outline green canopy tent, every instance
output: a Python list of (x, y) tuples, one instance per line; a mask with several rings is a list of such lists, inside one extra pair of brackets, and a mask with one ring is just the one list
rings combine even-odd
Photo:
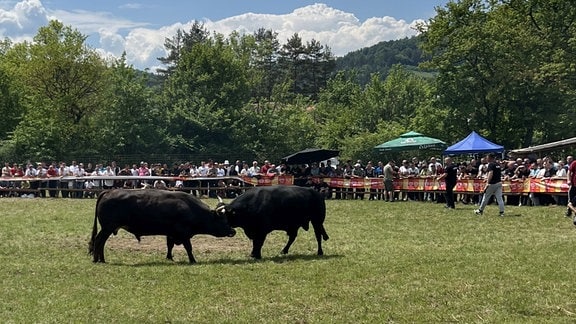
[(374, 147), (375, 150), (382, 152), (398, 152), (402, 151), (423, 150), (443, 150), (447, 148), (447, 144), (441, 140), (425, 136), (419, 133), (411, 131), (407, 133), (400, 135), (400, 137), (381, 144)]

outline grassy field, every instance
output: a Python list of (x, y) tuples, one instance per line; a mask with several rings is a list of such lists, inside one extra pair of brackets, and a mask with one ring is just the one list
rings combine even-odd
[[(445, 210), (441, 204), (409, 202), (387, 203), (380, 201), (328, 201), (327, 231), (331, 238), (324, 245), (325, 257), (315, 256), (316, 246), (312, 233), (301, 231), (288, 256), (278, 255), (287, 238), (283, 232), (272, 233), (264, 245), (262, 261), (249, 259), (250, 243), (241, 230), (236, 237), (220, 239), (204, 236), (195, 237), (192, 242), (198, 265), (189, 265), (182, 246), (175, 247), (175, 263), (165, 260), (165, 243), (162, 237), (143, 237), (141, 244), (125, 232), (110, 238), (105, 249), (107, 264), (93, 264), (86, 250), (94, 215), (95, 200), (5, 199), (0, 200), (2, 210), (0, 230), (1, 300), (0, 317), (4, 323), (64, 323), (325, 323), (492, 322), (573, 323), (576, 319), (576, 273), (575, 265), (576, 229), (561, 207), (507, 207), (506, 217), (497, 217), (497, 206), (488, 206), (483, 217), (473, 215), (472, 206), (458, 205), (456, 210)], [(204, 200), (213, 207), (216, 201)]]

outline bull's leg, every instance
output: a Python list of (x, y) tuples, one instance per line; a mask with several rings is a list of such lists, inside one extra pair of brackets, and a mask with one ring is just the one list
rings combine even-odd
[(196, 261), (192, 253), (192, 246), (190, 240), (191, 239), (184, 239), (183, 241), (183, 245), (188, 255), (190, 264), (192, 264), (196, 263)]
[(173, 256), (172, 251), (175, 243), (174, 242), (173, 238), (172, 238), (169, 236), (167, 236), (167, 253), (166, 258), (170, 260), (173, 260)]
[(289, 249), (292, 244), (295, 240), (297, 235), (298, 229), (298, 228), (294, 229), (287, 230), (287, 234), (289, 238), (287, 243), (285, 247), (283, 248), (282, 253), (283, 254), (287, 254), (289, 251)]
[(322, 248), (322, 234), (317, 231), (315, 231), (316, 241), (317, 239), (318, 248), (317, 255), (322, 255), (324, 254)]
[(327, 240), (328, 240), (328, 236), (323, 226), (323, 224), (319, 224), (313, 223), (313, 225), (315, 236), (317, 241), (318, 249), (317, 254), (319, 255), (323, 255), (322, 243), (322, 239)]
[(260, 259), (262, 258), (261, 254), (261, 250), (266, 237), (266, 235), (262, 236), (259, 236), (254, 238), (253, 241), (253, 248), (250, 256), (256, 259)]
[(112, 233), (112, 232), (104, 229), (100, 229), (102, 230), (96, 235), (94, 245), (94, 255), (93, 262), (98, 262), (105, 263), (104, 252), (104, 247), (107, 240)]

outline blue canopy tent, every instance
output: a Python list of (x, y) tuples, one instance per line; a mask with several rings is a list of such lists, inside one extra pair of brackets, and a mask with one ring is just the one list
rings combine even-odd
[(500, 145), (494, 144), (478, 134), (473, 130), (467, 137), (451, 146), (446, 149), (443, 153), (445, 155), (473, 154), (478, 153), (504, 153), (504, 147)]

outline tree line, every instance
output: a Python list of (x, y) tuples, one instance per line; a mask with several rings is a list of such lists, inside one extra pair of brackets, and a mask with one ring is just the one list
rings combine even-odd
[[(459, 0), (437, 9), (436, 16), (419, 26), (420, 36), (414, 39), (425, 57), (418, 70), (399, 64), (359, 79), (360, 69), (337, 68), (337, 61), (329, 47), (314, 40), (305, 41), (297, 34), (282, 42), (273, 30), (262, 29), (247, 35), (236, 33), (225, 35), (210, 32), (198, 21), (188, 30), (180, 30), (164, 42), (168, 55), (159, 59), (165, 68), (152, 77), (127, 64), (125, 56), (115, 59), (104, 58), (86, 44), (86, 35), (55, 20), (40, 29), (31, 42), (13, 43), (6, 39), (0, 43), (0, 157), (8, 161), (41, 160), (71, 160), (79, 157), (156, 156), (170, 162), (170, 157), (260, 160), (275, 160), (304, 148), (319, 147), (340, 150), (342, 159), (383, 159), (388, 157), (373, 151), (373, 147), (408, 131), (415, 131), (453, 143), (473, 130), (510, 149), (574, 136), (575, 62), (575, 9), (564, 1), (514, 0), (501, 1)], [(375, 67), (381, 64), (386, 51), (364, 50), (376, 57)], [(411, 51), (397, 51), (407, 62), (416, 60)]]

